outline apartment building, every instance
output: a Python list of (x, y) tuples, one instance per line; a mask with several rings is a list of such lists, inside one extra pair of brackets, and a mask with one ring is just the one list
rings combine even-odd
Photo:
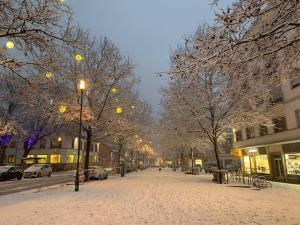
[[(25, 160), (25, 162), (28, 166), (34, 163), (46, 163), (51, 164), (54, 170), (66, 170), (75, 169), (76, 167), (78, 148), (78, 138), (70, 136), (63, 134), (57, 135), (48, 137), (44, 139), (39, 140), (34, 146)], [(106, 167), (113, 167), (117, 165), (118, 161), (119, 154), (117, 146), (115, 146), (108, 141), (102, 143), (98, 142), (93, 142), (90, 153), (90, 165), (102, 165)], [(17, 136), (11, 140), (5, 151), (5, 164), (10, 165), (21, 164), (22, 159), (24, 150), (23, 149), (23, 142), (18, 140)], [(85, 156), (86, 143), (86, 139), (83, 138), (81, 141), (81, 149), (82, 149), (79, 161), (83, 163)]]
[(268, 127), (261, 125), (253, 127), (243, 127), (233, 129), (234, 137), (234, 141), (232, 155), (240, 158), (242, 166), (243, 173), (248, 174), (262, 174), (272, 180), (284, 182), (300, 183), (300, 77), (299, 77), (292, 80), (283, 82), (272, 91), (274, 105), (271, 109), (272, 115), (274, 115), (273, 120), (274, 126)]

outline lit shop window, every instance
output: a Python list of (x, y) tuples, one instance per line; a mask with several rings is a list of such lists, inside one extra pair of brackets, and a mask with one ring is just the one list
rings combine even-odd
[(67, 162), (70, 163), (74, 163), (75, 161), (75, 155), (71, 154), (72, 155), (68, 155), (68, 159)]
[(270, 170), (269, 163), (267, 155), (257, 155), (259, 156), (255, 156), (256, 163), (256, 167), (257, 173), (268, 174), (270, 174)]
[[(34, 155), (27, 155), (26, 165), (27, 164), (34, 164), (34, 159), (33, 161)], [(31, 160), (31, 158), (32, 158), (32, 159)]]
[(61, 162), (61, 155), (55, 154), (56, 155), (51, 155), (50, 158), (50, 163), (52, 164), (56, 164)]
[(250, 158), (249, 156), (244, 156), (243, 159), (244, 169), (244, 173), (246, 173), (250, 174), (251, 173)]
[(300, 153), (296, 153), (294, 154), (285, 154), (286, 163), (287, 173), (289, 175), (300, 175)]
[(38, 163), (43, 164), (47, 163), (47, 155), (37, 155), (38, 161)]

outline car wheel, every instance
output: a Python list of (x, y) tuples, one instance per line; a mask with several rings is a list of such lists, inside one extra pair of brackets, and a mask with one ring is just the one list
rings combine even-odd
[(47, 176), (47, 177), (51, 177), (52, 173), (50, 171)]

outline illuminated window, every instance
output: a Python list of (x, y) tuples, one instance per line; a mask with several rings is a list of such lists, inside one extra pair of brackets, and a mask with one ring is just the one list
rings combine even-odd
[(255, 156), (256, 163), (256, 167), (257, 173), (268, 174), (270, 174), (270, 170), (269, 163), (267, 155), (257, 155), (259, 156)]
[(8, 158), (7, 162), (8, 160), (8, 164), (15, 164), (15, 156), (11, 155), (9, 155)]
[(50, 163), (52, 164), (56, 164), (61, 162), (61, 155), (57, 154), (53, 155), (51, 155), (50, 158)]
[(30, 158), (34, 158), (34, 155), (27, 155), (26, 165), (27, 164), (34, 164), (34, 160)]
[(250, 157), (248, 156), (244, 156), (243, 159), (243, 163), (244, 173), (250, 174), (251, 172)]
[(300, 177), (300, 153), (297, 153), (293, 154), (285, 154), (285, 156), (287, 172), (288, 175), (299, 175)]
[(72, 155), (68, 155), (67, 163), (74, 163), (75, 161), (75, 155), (71, 154)]
[(47, 163), (47, 155), (37, 155), (38, 161), (38, 163), (44, 164)]

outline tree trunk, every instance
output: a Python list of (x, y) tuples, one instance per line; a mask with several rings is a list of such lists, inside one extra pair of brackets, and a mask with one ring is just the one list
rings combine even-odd
[(191, 149), (191, 153), (192, 167), (192, 176), (194, 173), (194, 152), (192, 147)]
[(0, 166), (3, 166), (5, 162), (5, 154), (7, 146), (8, 145), (1, 145), (0, 148)]
[(86, 149), (85, 162), (84, 166), (85, 172), (84, 171), (85, 177), (85, 179), (88, 183), (89, 179), (89, 170), (88, 172), (89, 166), (90, 152), (92, 144), (92, 128), (90, 127), (89, 126), (86, 132), (87, 136), (87, 144)]
[[(222, 169), (221, 167), (220, 158), (219, 160), (218, 145), (217, 139), (215, 136), (213, 139), (213, 143), (215, 155), (217, 163), (217, 167), (219, 171), (220, 170)], [(219, 172), (218, 181), (218, 183), (222, 184), (222, 174), (223, 173)]]
[[(28, 141), (24, 141), (23, 146), (23, 153), (21, 161), (21, 167), (25, 169), (26, 160), (25, 160), (29, 154), (33, 147), (34, 146), (29, 146), (28, 143)], [(35, 161), (34, 163), (36, 163)]]

